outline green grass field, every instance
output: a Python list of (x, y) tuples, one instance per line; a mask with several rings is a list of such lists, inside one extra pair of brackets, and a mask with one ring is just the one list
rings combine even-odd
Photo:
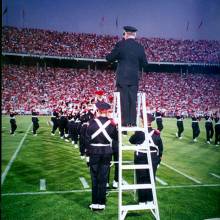
[[(118, 216), (118, 195), (116, 190), (111, 189), (107, 199), (107, 205), (105, 210), (101, 212), (92, 212), (88, 207), (91, 201), (91, 183), (89, 171), (85, 161), (80, 159), (78, 149), (73, 148), (71, 144), (59, 139), (58, 132), (55, 137), (50, 135), (50, 128), (47, 124), (48, 117), (39, 117), (40, 122), (40, 126), (37, 137), (32, 136), (31, 116), (20, 116), (16, 117), (18, 128), (15, 136), (9, 136), (10, 125), (8, 116), (2, 116), (2, 151), (1, 218), (5, 220), (71, 220), (101, 220), (105, 219), (112, 220), (117, 220)], [(196, 144), (192, 142), (192, 132), (190, 120), (185, 120), (184, 123), (185, 130), (183, 139), (179, 140), (175, 137), (176, 127), (176, 119), (164, 119), (164, 128), (162, 135), (164, 146), (164, 153), (162, 161), (157, 173), (157, 177), (167, 183), (166, 185), (156, 182), (159, 207), (161, 220), (199, 220), (215, 218), (220, 218), (220, 147), (216, 147), (214, 144), (206, 145), (205, 134), (204, 121), (200, 121), (200, 127), (201, 133)], [(147, 220), (154, 219), (149, 211), (138, 211), (136, 212), (131, 212), (127, 215), (126, 220)], [(134, 202), (132, 191), (124, 194), (124, 202)], [(46, 179), (46, 190), (40, 190), (40, 179)], [(85, 189), (80, 181), (80, 177), (84, 177), (90, 188)], [(127, 182), (131, 182), (133, 177), (132, 173), (127, 173), (124, 177)], [(132, 154), (127, 154), (126, 159), (133, 160)], [(111, 182), (112, 184), (113, 169), (111, 175)]]

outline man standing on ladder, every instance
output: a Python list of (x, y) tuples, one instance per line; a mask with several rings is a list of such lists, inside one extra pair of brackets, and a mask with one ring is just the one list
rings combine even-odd
[(122, 126), (136, 126), (136, 107), (138, 87), (139, 76), (139, 72), (141, 69), (146, 67), (148, 63), (146, 57), (144, 49), (142, 45), (135, 41), (137, 29), (134, 27), (128, 26), (124, 26), (124, 40), (119, 41), (115, 46), (111, 53), (106, 56), (106, 61), (111, 62), (118, 61), (118, 64), (116, 72), (116, 83), (117, 91), (120, 92), (121, 99), (122, 117)]

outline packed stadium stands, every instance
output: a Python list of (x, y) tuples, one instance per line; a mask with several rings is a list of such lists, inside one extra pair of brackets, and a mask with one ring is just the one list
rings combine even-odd
[[(106, 54), (109, 53), (119, 38), (118, 36), (112, 36), (81, 33), (72, 33), (35, 29), (26, 29), (28, 28), (21, 29), (13, 27), (2, 27), (2, 51), (5, 52), (44, 55), (57, 56), (93, 58), (105, 58)], [(220, 52), (220, 41), (216, 41), (198, 40), (200, 41), (187, 40), (163, 39), (159, 38), (139, 38), (138, 40), (145, 48), (148, 60), (154, 62), (177, 62), (200, 63), (220, 63), (219, 50)]]
[[(43, 67), (31, 66), (4, 65), (2, 69), (2, 109), (3, 113), (13, 109), (21, 113), (29, 113), (33, 108), (42, 113), (49, 114), (60, 103), (66, 103), (87, 100), (94, 95), (96, 90), (102, 89), (106, 92), (106, 96), (112, 95), (115, 88), (114, 83), (115, 73), (110, 70), (99, 71), (80, 69)], [(204, 111), (208, 108), (213, 110), (219, 106), (220, 88), (220, 78), (218, 75), (206, 74), (190, 74), (170, 73), (152, 73), (144, 73), (141, 77), (139, 88), (140, 91), (145, 91), (147, 96), (147, 105), (152, 108), (161, 107), (166, 110), (166, 114), (172, 116), (177, 109), (184, 111), (189, 114), (194, 110), (200, 111)]]

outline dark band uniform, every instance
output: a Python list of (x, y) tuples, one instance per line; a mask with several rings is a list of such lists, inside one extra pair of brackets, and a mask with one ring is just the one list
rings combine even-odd
[(53, 124), (53, 125), (52, 129), (51, 134), (54, 135), (56, 131), (59, 126), (59, 122), (58, 119), (59, 121), (59, 116), (58, 112), (54, 111), (53, 114), (52, 118), (51, 116), (51, 120)]
[[(119, 158), (119, 150), (118, 143), (119, 145), (118, 141), (113, 140), (112, 145), (112, 152), (113, 150), (112, 155), (114, 163), (115, 161), (114, 166), (114, 173), (113, 188), (118, 188), (118, 184), (119, 168), (118, 162)], [(109, 186), (110, 178), (110, 174), (111, 166), (109, 171), (108, 178), (108, 184)]]
[[(147, 61), (144, 49), (142, 45), (135, 41), (135, 39), (130, 38), (128, 39), (119, 41), (115, 46), (111, 53), (106, 56), (106, 61), (111, 62), (118, 61), (118, 64), (116, 72), (116, 83), (117, 91), (120, 92), (121, 99), (122, 115), (122, 126), (132, 125), (136, 125), (136, 106), (138, 87), (139, 76), (139, 72), (141, 68), (147, 66)], [(137, 30), (136, 28), (128, 26), (124, 27), (125, 32), (136, 32)]]
[(65, 113), (61, 112), (61, 115), (59, 123), (60, 135), (60, 136), (63, 140), (64, 137), (64, 134), (68, 134), (68, 121), (67, 117)]
[(155, 115), (157, 127), (158, 130), (161, 131), (163, 130), (163, 126), (162, 115), (164, 114), (160, 113), (162, 112), (156, 111)]
[(37, 113), (36, 112), (32, 112), (32, 116), (33, 130), (33, 134), (36, 135), (36, 131), (38, 130), (39, 126), (39, 120), (37, 116)]
[[(163, 152), (163, 144), (160, 136), (160, 132), (149, 127), (148, 129), (149, 135), (152, 139), (152, 147), (150, 144), (150, 147), (152, 163), (154, 178), (156, 174), (157, 168), (160, 163)], [(150, 182), (150, 176), (149, 169), (137, 169), (136, 172), (136, 180), (137, 184), (149, 184)], [(138, 202), (143, 203), (141, 202), (146, 202), (154, 200), (153, 199), (152, 190), (150, 189), (139, 189), (138, 192)], [(148, 164), (148, 162), (147, 153), (143, 150), (139, 150), (135, 152), (134, 153), (134, 163), (137, 164)], [(145, 135), (144, 132), (140, 131), (136, 131), (134, 135), (131, 136), (129, 140), (131, 144), (134, 144), (139, 145), (143, 143), (145, 139)]]
[(14, 113), (10, 113), (10, 119), (11, 131), (10, 133), (12, 136), (17, 128), (16, 122), (15, 115)]
[(69, 138), (71, 139), (72, 143), (73, 144), (77, 144), (78, 136), (77, 132), (75, 128), (75, 120), (73, 115), (72, 114), (68, 116), (68, 130)]
[(220, 143), (220, 117), (218, 116), (216, 116), (214, 120), (215, 120), (215, 145), (219, 145)]
[[(90, 171), (91, 175), (92, 183), (92, 203), (91, 208), (93, 209), (97, 205), (104, 208), (99, 208), (104, 210), (106, 201), (106, 187), (112, 154), (112, 149), (111, 144), (113, 140), (118, 140), (118, 133), (115, 124), (107, 117), (100, 116), (91, 120), (90, 121), (86, 131), (86, 153), (89, 158)], [(96, 106), (99, 110), (102, 109), (109, 109), (111, 106), (106, 103), (97, 102)]]
[(211, 143), (210, 142), (214, 134), (213, 123), (212, 124), (213, 117), (209, 115), (205, 115), (205, 121), (206, 135), (207, 143)]
[(184, 118), (183, 115), (176, 115), (177, 122), (177, 126), (178, 130), (177, 135), (178, 138), (181, 138), (181, 135), (184, 130), (184, 127), (183, 122)]
[(192, 124), (193, 136), (193, 140), (197, 140), (195, 139), (199, 136), (200, 132), (199, 123), (200, 118), (195, 116), (192, 116)]
[(81, 123), (80, 128), (80, 135), (79, 142), (80, 150), (80, 154), (81, 156), (85, 156), (86, 146), (86, 131), (89, 124), (89, 122), (92, 118), (93, 117), (90, 113), (88, 114), (89, 113), (84, 113), (80, 118)]

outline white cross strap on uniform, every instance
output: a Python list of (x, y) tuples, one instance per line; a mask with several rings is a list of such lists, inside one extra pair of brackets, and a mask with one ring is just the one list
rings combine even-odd
[(112, 140), (112, 139), (106, 131), (106, 129), (105, 129), (111, 122), (110, 120), (106, 121), (103, 125), (100, 120), (96, 118), (97, 119), (94, 119), (99, 127), (99, 128), (96, 132), (91, 135), (91, 139), (93, 139), (99, 135), (101, 132), (111, 144)]
[[(147, 117), (146, 104), (145, 93), (138, 93), (137, 101), (138, 101), (136, 121), (137, 127), (122, 127), (121, 118), (121, 110), (120, 93), (115, 91), (114, 98), (113, 115), (118, 118), (118, 127), (119, 149), (119, 157), (118, 162), (119, 170), (118, 193), (118, 220), (124, 220), (126, 216), (129, 211), (142, 210), (150, 210), (156, 220), (160, 220), (159, 211), (156, 193), (154, 177), (152, 164), (151, 153), (156, 151), (159, 155), (159, 149), (154, 143), (152, 137), (154, 130), (148, 133), (148, 128)], [(151, 189), (153, 196), (153, 200), (152, 204), (148, 203), (142, 203), (144, 204), (139, 203), (135, 200), (137, 204), (128, 204), (124, 205), (124, 200), (125, 200), (124, 196), (124, 192), (130, 190), (134, 191), (134, 199), (136, 199), (135, 195), (137, 189)], [(123, 152), (127, 151), (132, 149), (133, 151), (146, 153), (148, 160), (147, 164), (131, 164), (127, 165), (123, 160), (122, 162), (123, 156)], [(143, 131), (145, 135), (145, 140), (143, 144), (139, 145), (128, 145), (123, 143), (122, 132), (125, 131)], [(150, 176), (150, 184), (136, 184), (136, 176), (135, 169), (148, 169)], [(122, 170), (133, 170), (134, 175), (134, 179), (133, 183), (123, 184), (123, 174)], [(143, 126), (141, 122), (140, 124), (141, 119), (141, 115), (143, 115)], [(156, 148), (156, 150), (150, 150), (150, 146)]]
[[(152, 130), (149, 134), (149, 146), (152, 147), (156, 148), (157, 152), (157, 155), (159, 155), (159, 149), (157, 145), (155, 145), (155, 143), (153, 141), (152, 137), (154, 133), (154, 130)], [(152, 150), (151, 152), (153, 152)]]

